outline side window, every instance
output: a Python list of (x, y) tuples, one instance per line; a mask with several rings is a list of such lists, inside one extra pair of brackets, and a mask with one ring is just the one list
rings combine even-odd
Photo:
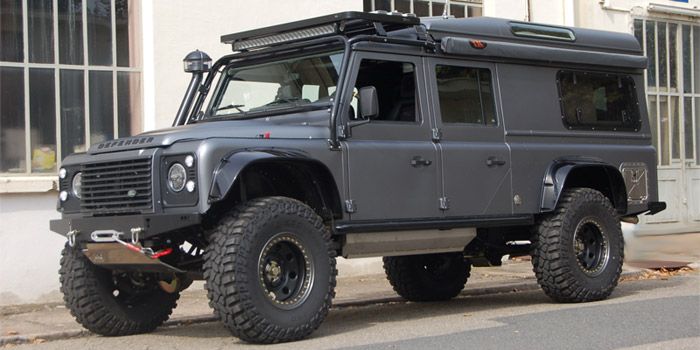
[(634, 82), (630, 76), (599, 73), (566, 71), (561, 71), (557, 74), (565, 126), (571, 129), (624, 131), (638, 131), (641, 123)]
[(443, 123), (460, 123), (486, 125), (497, 125), (491, 71), (484, 68), (477, 68), (443, 65), (436, 65), (435, 69), (440, 107), (441, 116)]
[(377, 89), (379, 113), (373, 120), (391, 122), (416, 122), (418, 118), (416, 98), (416, 81), (415, 66), (411, 63), (392, 61), (364, 59), (361, 62), (355, 86), (355, 91), (367, 86), (373, 86)]

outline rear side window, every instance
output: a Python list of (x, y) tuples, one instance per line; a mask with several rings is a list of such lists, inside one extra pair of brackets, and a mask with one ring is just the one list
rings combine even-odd
[(572, 71), (560, 71), (557, 76), (562, 107), (563, 118), (565, 126), (570, 129), (621, 131), (638, 131), (641, 124), (640, 114), (636, 96), (635, 85), (632, 77), (625, 75)]
[(488, 125), (497, 125), (491, 74), (490, 70), (483, 68), (477, 68), (443, 65), (436, 65), (436, 76), (441, 116), (443, 123), (458, 123)]

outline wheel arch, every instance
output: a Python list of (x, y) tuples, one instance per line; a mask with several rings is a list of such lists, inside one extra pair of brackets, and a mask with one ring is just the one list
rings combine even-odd
[(610, 200), (618, 213), (626, 215), (628, 205), (626, 185), (619, 170), (612, 165), (599, 160), (577, 159), (555, 160), (548, 168), (544, 177), (540, 212), (550, 212), (555, 209), (564, 189), (576, 187), (587, 187), (600, 191)]
[(224, 209), (244, 201), (265, 196), (283, 196), (292, 198), (302, 201), (313, 209), (325, 220), (342, 217), (342, 212), (339, 193), (336, 182), (331, 172), (323, 163), (298, 152), (275, 149), (271, 150), (238, 151), (230, 154), (224, 158), (214, 172), (208, 200), (211, 205), (210, 211), (217, 212), (218, 209)]

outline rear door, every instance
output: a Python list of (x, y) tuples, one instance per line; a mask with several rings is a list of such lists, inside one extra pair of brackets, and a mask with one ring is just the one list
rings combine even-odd
[(428, 59), (426, 75), (429, 81), (433, 112), (441, 136), (438, 144), (441, 155), (441, 168), (445, 215), (452, 217), (468, 217), (490, 215), (507, 215), (512, 213), (510, 158), (510, 152), (504, 140), (504, 127), (499, 106), (498, 88), (495, 64), (444, 59)]

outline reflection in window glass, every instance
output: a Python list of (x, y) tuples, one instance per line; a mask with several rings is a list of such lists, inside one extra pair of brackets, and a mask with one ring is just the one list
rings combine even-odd
[(57, 150), (56, 144), (55, 94), (54, 69), (30, 69), (29, 72), (30, 129), (32, 172), (51, 172), (55, 171)]
[(694, 93), (700, 93), (700, 26), (693, 26), (693, 51), (694, 73), (695, 82), (694, 87)]
[(60, 15), (58, 16), (59, 46), (59, 63), (66, 64), (83, 65), (83, 32), (82, 9), (82, 0), (64, 0), (58, 2), (58, 10)]
[(0, 173), (17, 173), (26, 171), (25, 142), (25, 117), (24, 104), (17, 101), (24, 101), (24, 75), (23, 68), (5, 67), (0, 67)]
[(692, 107), (692, 97), (685, 97), (684, 100), (684, 134), (685, 160), (694, 160), (694, 149), (693, 145), (694, 135), (694, 131)]
[(450, 7), (450, 14), (455, 17), (458, 18), (464, 18), (466, 15), (465, 10), (465, 6), (460, 4), (451, 4)]
[(394, 10), (403, 13), (411, 13), (410, 4), (411, 6), (411, 0), (394, 0), (394, 6), (395, 6)]
[(673, 23), (669, 23), (669, 72), (670, 88), (675, 90), (677, 86), (677, 71), (678, 67), (677, 56), (677, 25)]
[(61, 155), (64, 157), (72, 153), (85, 151), (86, 147), (85, 133), (84, 92), (84, 72), (81, 70), (60, 70), (60, 109), (61, 131)]
[(422, 17), (426, 17), (431, 15), (430, 12), (430, 6), (428, 1), (426, 0), (414, 0), (414, 12), (417, 16)]
[(111, 17), (111, 4), (110, 0), (87, 0), (88, 59), (90, 65), (112, 65), (112, 48)]
[(692, 83), (691, 72), (692, 74), (691, 53), (691, 40), (690, 36), (691, 30), (690, 26), (686, 25), (682, 25), (682, 59), (683, 83), (684, 87), (683, 92), (687, 93), (691, 92)]
[(441, 65), (436, 65), (436, 75), (441, 114), (441, 118), (444, 123), (462, 123), (488, 125), (496, 125), (496, 120), (490, 70), (483, 68), (475, 68)]
[(656, 43), (655, 32), (656, 22), (650, 21), (646, 21), (646, 39), (647, 47), (646, 54), (648, 58), (647, 81), (647, 86), (654, 88), (656, 87)]
[(667, 22), (658, 22), (658, 32), (657, 36), (658, 48), (658, 72), (659, 76), (658, 80), (659, 84), (658, 84), (661, 91), (666, 91), (668, 75), (667, 63), (667, 32), (666, 30), (667, 26)]
[(106, 71), (89, 71), (89, 90), (90, 132), (90, 143), (95, 144), (103, 142), (114, 138), (113, 100), (112, 93), (112, 72)]
[(23, 49), (23, 33), (22, 10), (22, 0), (3, 0), (0, 4), (0, 61), (18, 62), (22, 62), (24, 58)]
[(671, 147), (671, 155), (672, 159), (680, 159), (680, 130), (679, 105), (679, 98), (676, 96), (671, 96), (670, 101), (671, 101), (670, 108), (670, 115), (671, 131), (672, 135), (671, 138), (672, 142)]
[(659, 147), (656, 151), (660, 153), (660, 165), (669, 165), (670, 163), (669, 131), (668, 97), (663, 95), (659, 97), (659, 106), (660, 110), (659, 115), (660, 128), (659, 133)]
[(33, 63), (53, 63), (54, 59), (53, 52), (53, 41), (54, 37), (53, 32), (53, 2), (49, 1), (27, 1), (28, 10), (29, 61)]
[(142, 129), (141, 92), (141, 79), (139, 73), (117, 72), (118, 110), (118, 121), (119, 137), (131, 136), (140, 133)]
[(139, 59), (137, 55), (139, 48), (130, 43), (136, 40), (134, 37), (140, 33), (137, 23), (137, 12), (136, 14), (137, 5), (134, 0), (115, 0), (115, 16), (117, 60), (117, 65), (121, 67), (132, 67), (138, 64)]
[(641, 122), (639, 110), (637, 104), (634, 82), (630, 76), (622, 76), (598, 73), (565, 71), (558, 72), (558, 78), (565, 123), (569, 128), (596, 130), (629, 131), (637, 131)]

